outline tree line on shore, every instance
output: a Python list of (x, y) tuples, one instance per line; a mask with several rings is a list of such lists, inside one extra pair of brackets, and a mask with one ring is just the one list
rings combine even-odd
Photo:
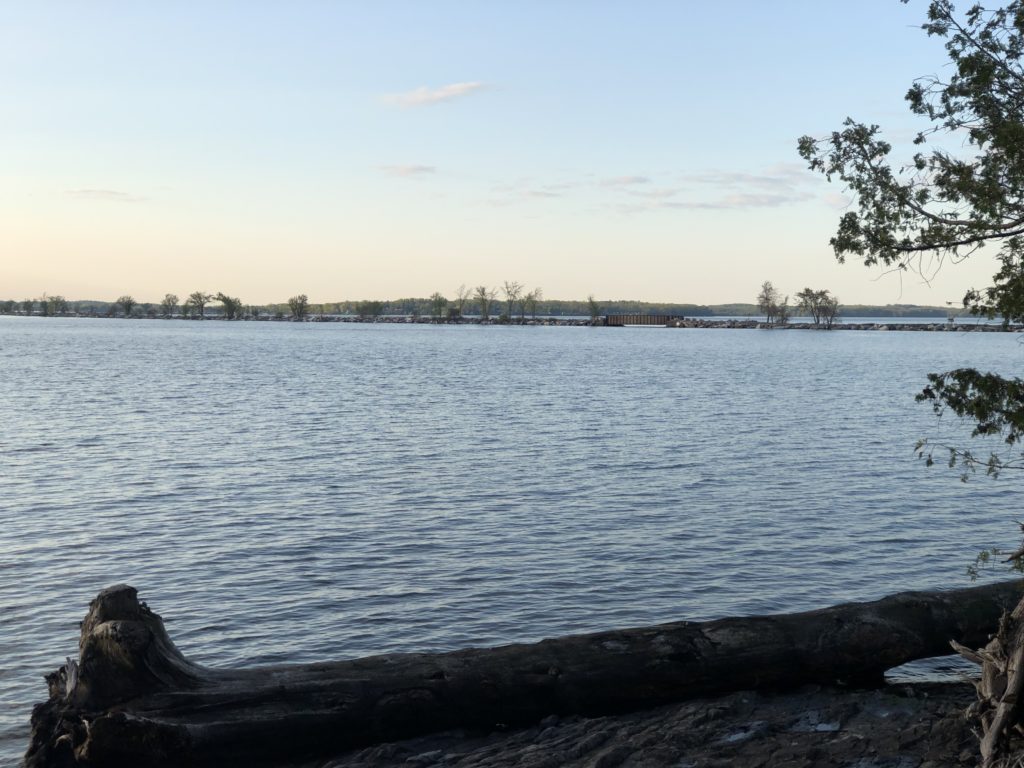
[[(806, 312), (818, 324), (830, 324), (838, 317), (839, 301), (828, 292), (805, 289), (796, 295), (797, 303), (792, 305), (773, 288), (767, 302), (739, 303), (714, 305), (626, 300), (596, 300), (592, 295), (584, 300), (545, 299), (540, 288), (527, 290), (516, 282), (499, 288), (459, 286), (450, 299), (438, 291), (426, 298), (407, 298), (391, 300), (352, 300), (315, 303), (302, 293), (280, 303), (250, 304), (223, 292), (196, 291), (182, 299), (170, 292), (158, 302), (143, 302), (126, 293), (114, 301), (70, 300), (61, 295), (48, 295), (22, 300), (0, 300), (0, 314), (9, 315), (209, 319), (232, 320), (307, 320), (341, 316), (370, 320), (388, 316), (431, 318), (440, 322), (464, 319), (491, 322), (522, 322), (539, 317), (588, 317), (594, 320), (605, 314), (642, 314), (699, 317), (765, 315), (773, 325), (788, 322), (793, 311)], [(843, 315), (862, 317), (947, 317), (948, 308), (911, 305), (843, 305)], [(809, 306), (803, 300), (808, 291), (816, 297)], [(829, 300), (835, 300), (835, 308), (830, 310)]]
[(298, 294), (281, 303), (249, 304), (224, 292), (194, 291), (183, 300), (169, 292), (158, 302), (140, 302), (130, 294), (122, 295), (112, 302), (85, 300), (71, 303), (62, 295), (49, 295), (17, 301), (11, 299), (0, 301), (0, 314), (54, 316), (70, 314), (130, 318), (170, 318), (203, 319), (210, 317), (227, 320), (246, 319), (288, 319), (302, 321), (310, 318), (343, 315), (372, 319), (387, 315), (397, 315), (452, 320), (474, 315), (482, 321), (525, 322), (527, 315), (535, 319), (539, 314), (572, 315), (588, 311), (594, 319), (601, 311), (591, 296), (586, 302), (558, 301), (544, 302), (541, 288), (527, 290), (520, 282), (506, 281), (499, 289), (483, 285), (471, 289), (461, 284), (451, 300), (438, 291), (426, 298), (411, 298), (387, 301), (367, 300), (312, 303), (306, 294)]
[(587, 317), (596, 322), (603, 313), (645, 312), (655, 314), (712, 315), (711, 309), (701, 305), (657, 303), (619, 300), (600, 304), (591, 295), (585, 300), (545, 300), (541, 287), (529, 289), (517, 281), (505, 281), (500, 287), (459, 285), (451, 299), (437, 291), (426, 298), (409, 298), (394, 300), (355, 300), (314, 303), (304, 294), (292, 296), (286, 302), (267, 304), (249, 304), (224, 292), (194, 291), (183, 300), (169, 292), (158, 302), (140, 302), (128, 293), (111, 302), (84, 300), (71, 303), (62, 296), (45, 294), (37, 299), (0, 301), (0, 314), (38, 315), (42, 316), (79, 315), (133, 318), (170, 318), (201, 319), (214, 318), (226, 320), (252, 319), (303, 320), (342, 316), (371, 320), (385, 316), (428, 318), (441, 322), (471, 318), (482, 322), (523, 323), (538, 316)]

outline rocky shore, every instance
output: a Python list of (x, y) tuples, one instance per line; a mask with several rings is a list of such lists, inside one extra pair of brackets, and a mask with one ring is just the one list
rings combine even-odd
[[(1012, 325), (1005, 328), (1000, 324), (984, 324), (971, 320), (955, 323), (937, 320), (933, 322), (901, 322), (897, 320), (886, 319), (875, 322), (850, 322), (836, 323), (828, 330), (837, 331), (986, 332), (1021, 332), (1024, 326)], [(824, 327), (802, 322), (771, 326), (757, 319), (695, 317), (673, 319), (664, 326), (670, 328), (725, 329), (756, 329), (780, 331), (826, 331)], [(409, 324), (452, 324), (475, 325), (484, 324), (499, 325), (495, 322), (482, 323), (479, 319), (472, 318), (455, 321), (438, 321), (430, 318), (390, 317), (367, 319), (348, 317), (310, 318), (314, 322), (376, 323)], [(593, 323), (586, 319), (572, 318), (540, 318), (523, 320), (522, 325), (535, 326), (604, 327), (603, 319)], [(521, 325), (517, 320), (513, 325)]]
[[(1005, 327), (997, 323), (980, 323), (974, 318), (966, 318), (957, 323), (943, 320), (908, 322), (890, 318), (881, 318), (873, 322), (837, 322), (828, 329), (808, 322), (793, 322), (783, 325), (771, 325), (754, 318), (730, 318), (701, 316), (672, 318), (665, 325), (653, 324), (646, 327), (717, 329), (757, 329), (783, 331), (809, 330), (814, 331), (855, 331), (1016, 332), (1024, 331), (1024, 325), (1010, 325)], [(497, 320), (483, 321), (473, 316), (456, 319), (440, 319), (425, 316), (393, 315), (373, 317), (363, 317), (348, 315), (310, 315), (298, 322), (329, 323), (444, 325), (505, 325), (510, 324)], [(512, 326), (607, 327), (606, 317), (595, 321), (578, 317), (539, 317), (535, 318), (513, 319)], [(267, 315), (241, 318), (231, 321), (216, 314), (202, 318), (206, 321), (231, 322), (297, 322), (292, 318)], [(114, 318), (105, 316), (76, 314), (72, 313), (60, 317), (77, 317), (93, 319), (163, 320), (169, 319), (199, 321), (201, 318), (161, 317), (144, 317)]]
[[(886, 320), (881, 322), (847, 323), (836, 323), (826, 330), (837, 331), (885, 331), (978, 332), (1020, 332), (1024, 326), (1012, 325), (1005, 328), (1000, 324), (982, 324), (969, 321), (961, 323), (935, 322), (903, 322)], [(667, 326), (673, 328), (718, 328), (767, 329), (779, 331), (799, 330), (822, 331), (827, 329), (810, 323), (791, 323), (784, 325), (770, 326), (763, 322), (751, 319), (735, 320), (719, 320), (708, 318), (687, 318), (672, 321)]]
[[(836, 322), (828, 331), (887, 331), (978, 332), (1020, 332), (1024, 326), (1014, 325), (1005, 328), (1000, 324), (982, 324), (972, 319), (956, 323), (951, 323), (937, 319), (933, 322), (902, 322), (898, 320), (884, 319), (877, 322)], [(812, 323), (794, 322), (783, 325), (770, 326), (764, 322), (753, 318), (688, 317), (672, 319), (665, 327), (673, 328), (726, 329), (758, 329), (782, 331), (823, 331), (827, 329)], [(481, 324), (500, 325), (495, 321), (482, 322), (474, 317), (454, 321), (395, 316), (374, 318), (340, 317), (327, 316), (323, 318), (313, 317), (308, 321), (317, 322), (419, 324), (427, 325), (446, 324), (477, 325)], [(517, 320), (511, 325), (584, 327), (589, 326), (604, 327), (604, 319), (593, 322), (587, 318), (549, 318), (526, 319), (521, 323)]]
[(877, 690), (857, 690), (809, 686), (787, 693), (742, 692), (670, 705), (631, 714), (596, 718), (550, 717), (530, 728), (506, 732), (480, 733), (456, 731), (375, 746), (303, 766), (309, 768), (632, 768), (933, 768), (975, 765), (979, 747), (962, 712), (975, 699), (973, 687), (965, 682), (891, 685)]

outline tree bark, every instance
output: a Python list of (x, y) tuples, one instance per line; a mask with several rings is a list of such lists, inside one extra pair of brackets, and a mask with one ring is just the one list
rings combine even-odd
[(50, 700), (35, 707), (26, 768), (78, 766), (168, 766), (282, 763), (330, 755), (359, 746), (459, 727), (489, 729), (528, 724), (551, 714), (611, 714), (694, 697), (761, 687), (785, 687), (811, 683), (861, 685), (881, 684), (885, 670), (911, 660), (949, 654), (951, 639), (968, 646), (984, 645), (999, 626), (1000, 617), (1024, 596), (1024, 580), (951, 591), (902, 593), (872, 602), (847, 604), (801, 613), (676, 623), (552, 639), (536, 643), (435, 654), (391, 654), (340, 662), (225, 670), (205, 669), (186, 660), (169, 639), (159, 616), (137, 600), (136, 589), (123, 585), (105, 589), (92, 603), (82, 627), (79, 658), (48, 676)]

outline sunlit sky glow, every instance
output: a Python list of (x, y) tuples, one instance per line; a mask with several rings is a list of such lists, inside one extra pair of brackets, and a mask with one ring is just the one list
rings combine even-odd
[(837, 265), (827, 244), (846, 200), (840, 190), (805, 170), (794, 148), (800, 134), (824, 135), (849, 116), (881, 124), (892, 143), (908, 145), (916, 127), (902, 99), (915, 76), (943, 72), (943, 46), (918, 30), (927, 4), (922, 0), (694, 2), (326, 2), (32, 2), (0, 4), (0, 299), (59, 294), (74, 298), (158, 300), (165, 292), (222, 291), (254, 303), (277, 302), (302, 291), (314, 301), (454, 294), (455, 287), (517, 280), (554, 298), (600, 297), (702, 303), (751, 301), (766, 278), (788, 294), (807, 286), (830, 289), (848, 303), (958, 303), (967, 287), (986, 285), (995, 269), (990, 248), (961, 265), (945, 265), (928, 285), (914, 273), (892, 277), (856, 264)]

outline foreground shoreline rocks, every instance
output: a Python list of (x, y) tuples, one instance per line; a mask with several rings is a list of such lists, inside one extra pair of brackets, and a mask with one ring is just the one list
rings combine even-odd
[(974, 698), (972, 685), (965, 683), (912, 683), (872, 690), (809, 686), (786, 692), (745, 691), (607, 717), (550, 717), (530, 727), (507, 732), (475, 733), (463, 730), (377, 745), (308, 764), (302, 768), (602, 768), (899, 768), (951, 768), (977, 765), (977, 740), (962, 712)]
[(949, 640), (980, 646), (997, 627), (1001, 614), (1021, 600), (1024, 582), (1015, 581), (944, 592), (908, 592), (865, 603), (853, 603), (802, 613), (677, 623), (559, 638), (536, 643), (435, 654), (394, 654), (347, 661), (234, 670), (213, 670), (193, 664), (174, 647), (159, 616), (138, 600), (135, 588), (122, 584), (100, 592), (82, 625), (79, 657), (47, 677), (50, 699), (34, 709), (32, 741), (25, 759), (29, 768), (81, 766), (291, 765), (330, 758), (343, 752), (460, 728), (480, 732), (535, 726), (549, 718), (599, 717), (751, 689), (774, 690), (808, 685), (881, 686), (885, 670), (914, 659), (950, 654)]

